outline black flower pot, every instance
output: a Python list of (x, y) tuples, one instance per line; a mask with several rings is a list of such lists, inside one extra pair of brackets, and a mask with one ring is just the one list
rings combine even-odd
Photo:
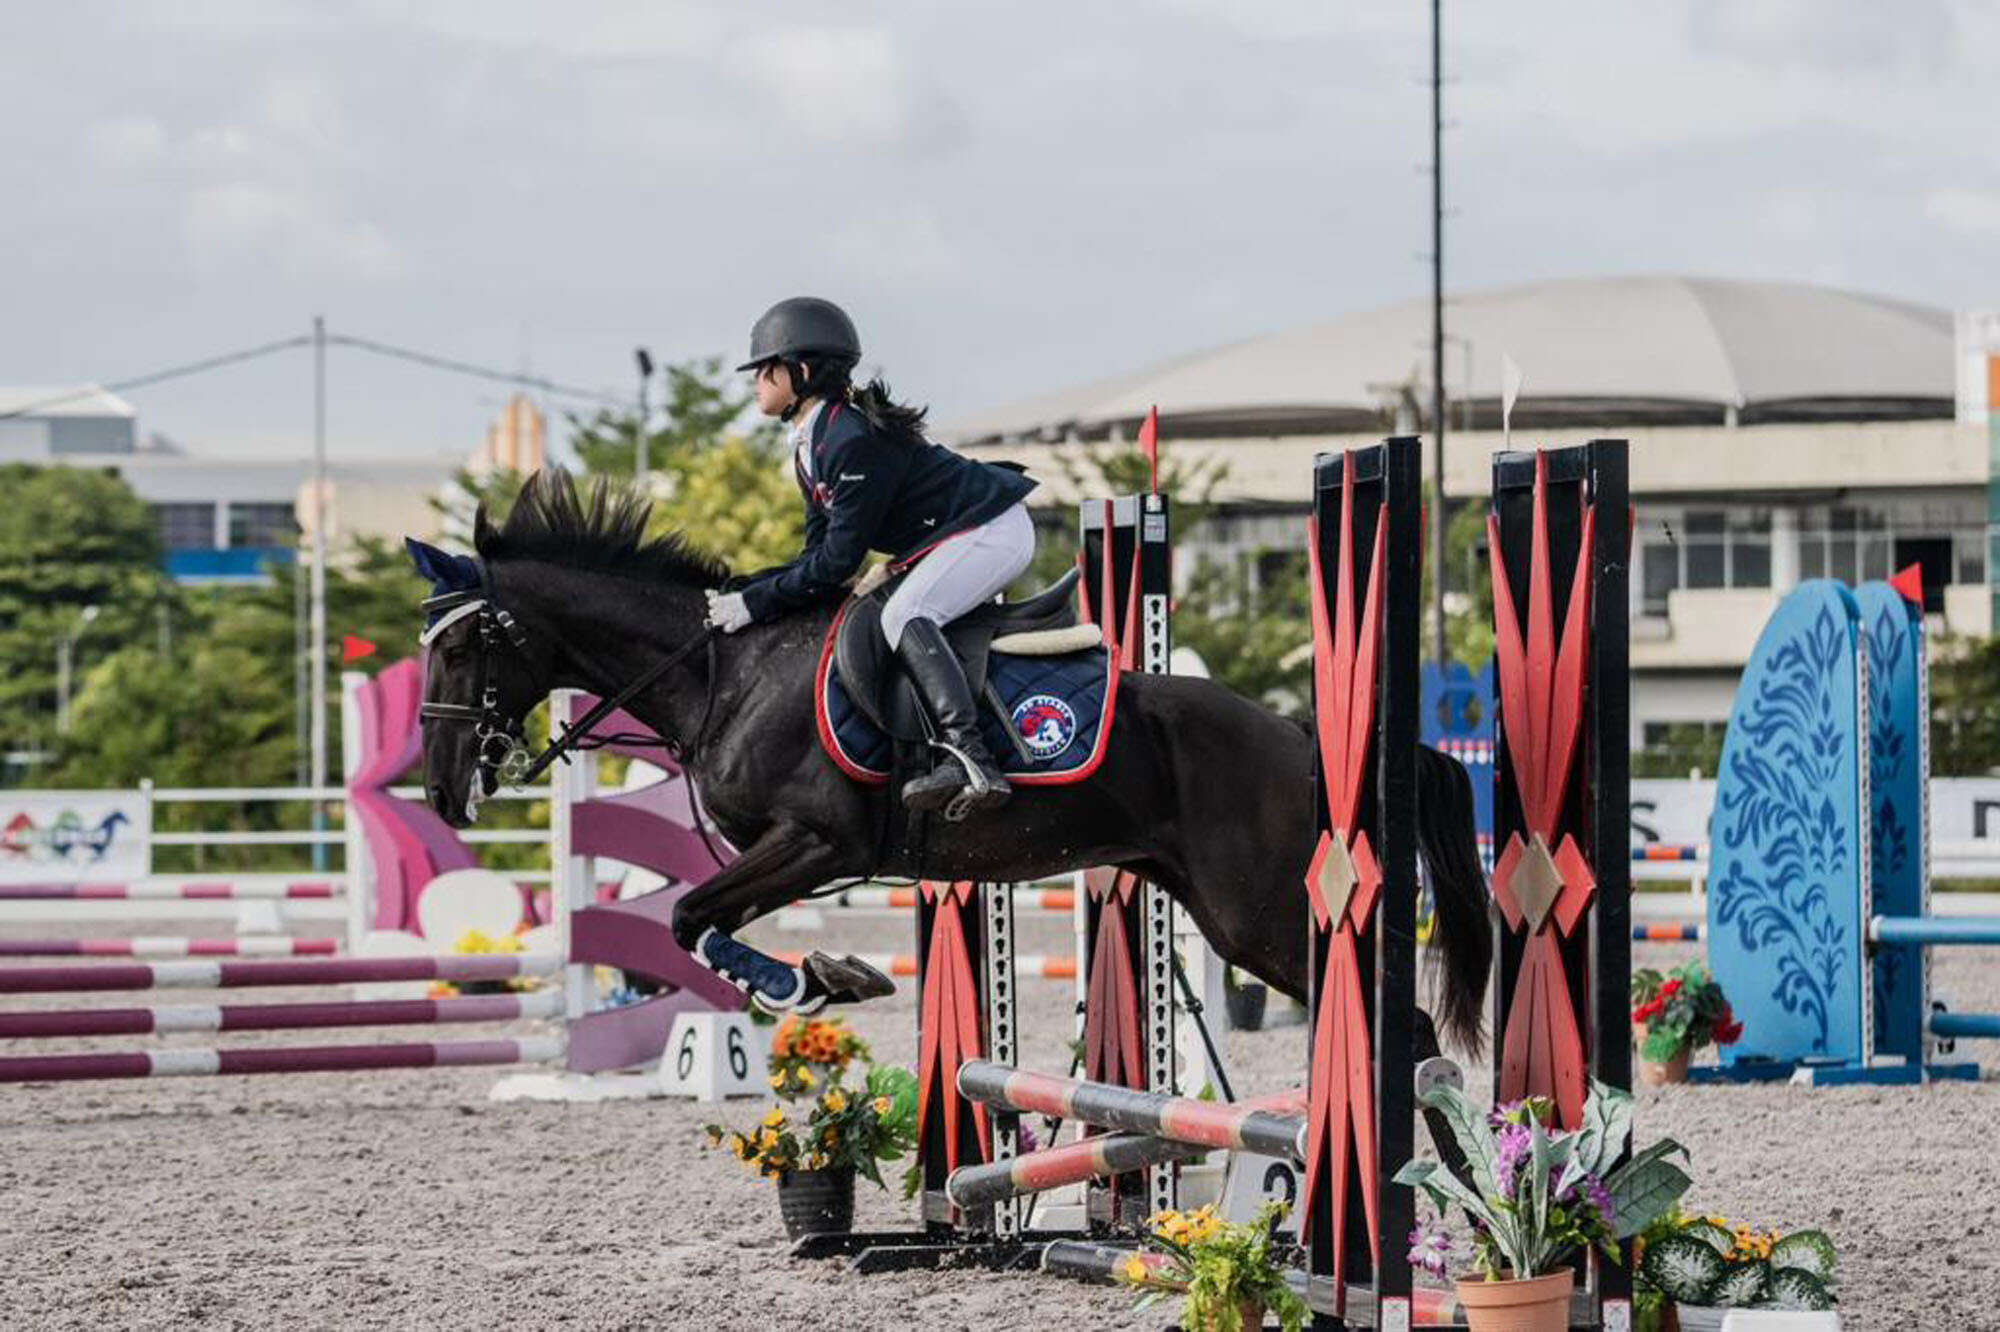
[(855, 1170), (852, 1166), (822, 1170), (794, 1170), (779, 1178), (778, 1189), (782, 1217), (789, 1237), (796, 1240), (811, 1234), (842, 1233), (852, 1229), (855, 1195)]
[(1243, 984), (1226, 983), (1224, 988), (1225, 1002), (1231, 1029), (1242, 1031), (1257, 1031), (1262, 1029), (1269, 989), (1262, 983), (1248, 982)]

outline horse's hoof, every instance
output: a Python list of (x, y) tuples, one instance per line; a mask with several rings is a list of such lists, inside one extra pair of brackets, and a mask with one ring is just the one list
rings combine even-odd
[(804, 960), (803, 967), (809, 979), (809, 989), (824, 992), (829, 1003), (856, 1003), (893, 994), (895, 987), (890, 978), (871, 965), (851, 955), (839, 960), (815, 951)]

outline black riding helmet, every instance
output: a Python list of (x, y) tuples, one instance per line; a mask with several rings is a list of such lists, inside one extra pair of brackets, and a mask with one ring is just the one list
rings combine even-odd
[(858, 362), (862, 353), (856, 325), (842, 309), (830, 301), (811, 297), (795, 297), (778, 302), (756, 321), (751, 334), (750, 359), (736, 368), (740, 371), (752, 370), (773, 359), (794, 362), (813, 356), (840, 358), (849, 364)]

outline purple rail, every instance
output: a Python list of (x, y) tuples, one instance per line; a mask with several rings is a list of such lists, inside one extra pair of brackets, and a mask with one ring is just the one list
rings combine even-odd
[(167, 957), (278, 956), (330, 956), (339, 952), (339, 941), (331, 938), (297, 938), (274, 936), (206, 939), (166, 937), (10, 940), (0, 941), (0, 956)]
[(0, 885), (0, 900), (205, 900), (332, 899), (343, 892), (339, 883), (320, 881), (267, 884), (218, 881), (183, 883), (65, 883)]
[(0, 1083), (357, 1071), (535, 1063), (561, 1059), (565, 1046), (562, 1037), (403, 1044), (215, 1050), (177, 1049), (148, 1052), (37, 1056), (0, 1059)]
[(1225, 1149), (1243, 1149), (1297, 1162), (1304, 1162), (1304, 1121), (1247, 1105), (1205, 1102), (1025, 1071), (984, 1061), (969, 1061), (960, 1067), (956, 1085), (963, 1096), (991, 1106), (1023, 1112), (1045, 1114), (1191, 1145)]
[(196, 1005), (0, 1014), (0, 1039), (22, 1039), (155, 1034), (197, 1031), (226, 1032), (402, 1025), (451, 1024), (557, 1017), (561, 1012), (562, 996), (553, 989), (534, 993), (432, 999), (249, 1005)]
[(152, 964), (0, 967), (0, 994), (121, 991), (180, 988), (207, 989), (432, 980), (457, 982), (499, 980), (554, 973), (560, 969), (560, 959), (546, 954), (479, 954), (426, 957), (351, 958), (345, 957), (266, 961), (189, 961)]

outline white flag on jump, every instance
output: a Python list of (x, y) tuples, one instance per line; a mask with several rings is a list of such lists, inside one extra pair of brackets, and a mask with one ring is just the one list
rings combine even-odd
[(1511, 414), (1524, 382), (1524, 373), (1510, 355), (1503, 353), (1503, 388), (1502, 403), (1503, 425), (1503, 447), (1511, 447)]

